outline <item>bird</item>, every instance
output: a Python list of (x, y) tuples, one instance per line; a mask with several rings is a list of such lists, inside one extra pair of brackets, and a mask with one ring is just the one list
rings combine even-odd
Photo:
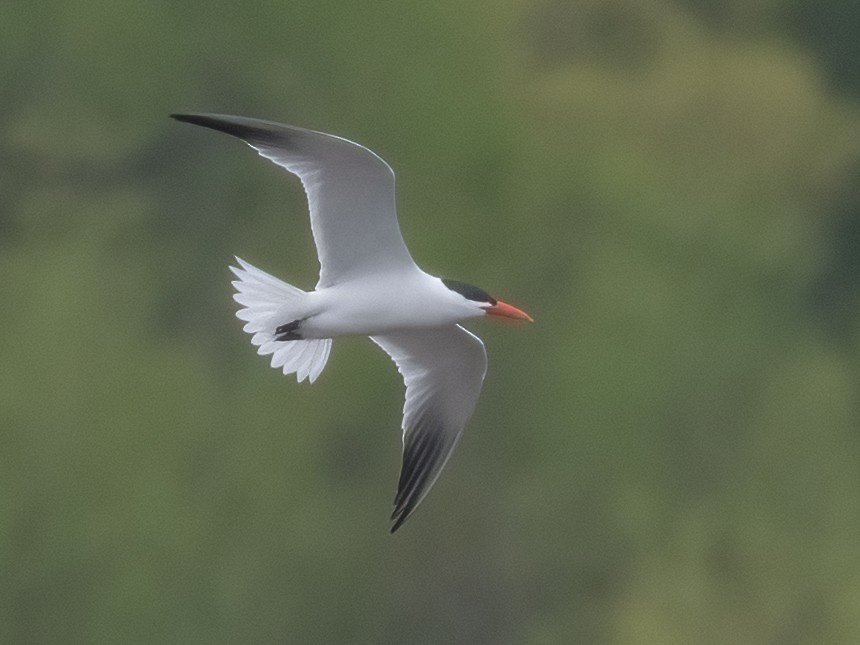
[(372, 150), (340, 136), (248, 117), (197, 113), (169, 115), (176, 120), (229, 134), (245, 142), (263, 156), (299, 178), (307, 195), (311, 227), (320, 265), (319, 279), (314, 291), (306, 291), (285, 282), (235, 256), (237, 266), (231, 266), (237, 313), (259, 354), (271, 357), (271, 366), (313, 384), (325, 367), (335, 336), (367, 336), (392, 358), (403, 379), (406, 388), (402, 422), (402, 461), (389, 532), (394, 533), (411, 516), (438, 479), (475, 408), (487, 370), (487, 354), (482, 340), (459, 324), (469, 319), (490, 316), (534, 322), (527, 313), (470, 284), (429, 275), (416, 265), (402, 237), (395, 208), (395, 174), (389, 165)]

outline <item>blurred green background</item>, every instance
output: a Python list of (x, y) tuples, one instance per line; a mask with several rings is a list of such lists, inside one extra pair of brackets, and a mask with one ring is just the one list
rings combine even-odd
[[(187, 3), (49, 0), (0, 4), (0, 520), (0, 643), (618, 643), (860, 643), (860, 145), (860, 5), (854, 0), (445, 0), (423, 3), (333, 0)], [(322, 378), (312, 387), (281, 375), (255, 354), (235, 315), (227, 266), (235, 254), (306, 289), (315, 285), (317, 265), (300, 184), (235, 140), (168, 120), (177, 111), (213, 111), (261, 117), (341, 134), (372, 147), (397, 170), (401, 227), (416, 260), (428, 271), (478, 285), (532, 313), (536, 325), (471, 324), (487, 344), (491, 367), (477, 411), (442, 479), (413, 518), (393, 537), (387, 522), (399, 468), (402, 383), (390, 360), (367, 340), (339, 340)]]

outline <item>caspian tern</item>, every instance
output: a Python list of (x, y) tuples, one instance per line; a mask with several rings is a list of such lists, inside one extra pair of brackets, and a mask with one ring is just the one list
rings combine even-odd
[(238, 267), (229, 267), (236, 277), (234, 298), (242, 307), (236, 312), (259, 355), (271, 355), (271, 366), (313, 383), (325, 366), (334, 336), (366, 335), (392, 357), (404, 380), (406, 389), (402, 426), (403, 458), (392, 518), (392, 534), (415, 511), (439, 476), (476, 406), (488, 363), (482, 341), (457, 323), (467, 319), (489, 315), (532, 321), (526, 313), (489, 295), (477, 287), (428, 275), (415, 264), (399, 231), (395, 207), (394, 172), (382, 158), (363, 146), (337, 136), (251, 118), (209, 114), (173, 114), (172, 118), (237, 136), (264, 157), (299, 177), (308, 196), (311, 225), (320, 263), (320, 277), (314, 291), (305, 292), (237, 258)]

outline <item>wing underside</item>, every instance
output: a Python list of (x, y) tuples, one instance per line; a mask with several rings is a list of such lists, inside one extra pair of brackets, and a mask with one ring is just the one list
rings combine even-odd
[(406, 387), (403, 422), (403, 459), (394, 506), (392, 532), (398, 529), (422, 501), (440, 475), (476, 405), (486, 370), (486, 355), (483, 344), (477, 337), (458, 325), (449, 327), (399, 332), (371, 338), (392, 357), (404, 379)]
[(385, 161), (369, 149), (341, 137), (276, 123), (243, 117), (207, 114), (171, 115), (178, 120), (210, 128), (238, 137), (254, 148), (262, 155), (300, 178), (308, 197), (311, 224), (320, 263), (320, 277), (318, 287), (325, 287), (363, 275), (395, 270), (404, 271), (418, 270), (402, 238), (396, 216), (394, 189), (395, 182), (394, 173)]

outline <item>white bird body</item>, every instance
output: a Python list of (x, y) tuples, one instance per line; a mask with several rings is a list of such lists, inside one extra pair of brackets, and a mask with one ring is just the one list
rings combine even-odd
[(325, 367), (333, 338), (348, 335), (368, 336), (393, 358), (407, 387), (402, 428), (404, 448), (403, 461), (394, 510), (392, 533), (410, 516), (438, 478), (475, 407), (486, 371), (486, 353), (482, 341), (457, 323), (487, 314), (531, 320), (528, 315), (473, 286), (428, 275), (414, 263), (399, 231), (394, 204), (394, 172), (378, 155), (358, 144), (336, 136), (254, 119), (219, 115), (171, 115), (177, 119), (238, 136), (267, 158), (300, 177), (308, 196), (312, 228), (321, 265), (320, 278), (315, 290), (309, 293), (288, 284), (236, 257), (239, 267), (230, 267), (237, 278), (235, 300), (243, 307), (237, 312), (260, 355), (271, 355), (271, 366), (313, 382)]
[(406, 329), (417, 329), (437, 327), (456, 323), (468, 318), (482, 316), (484, 312), (444, 286), (440, 279), (420, 271), (402, 276), (394, 283), (387, 275), (373, 276), (353, 282), (344, 282), (308, 293), (308, 317), (302, 324), (302, 335), (306, 338), (328, 338), (345, 335), (360, 335), (367, 336)]

